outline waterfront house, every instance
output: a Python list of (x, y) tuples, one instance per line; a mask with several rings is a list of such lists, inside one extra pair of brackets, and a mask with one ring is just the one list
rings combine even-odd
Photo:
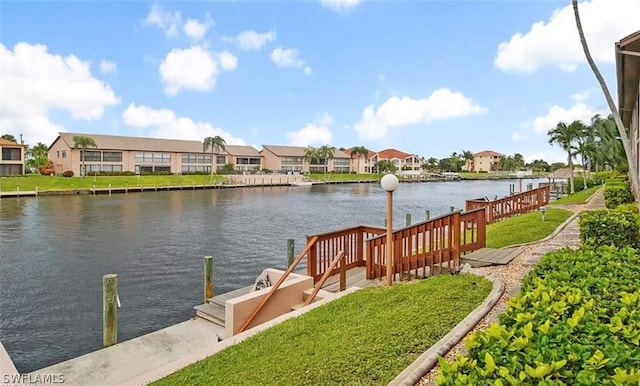
[(0, 152), (1, 156), (0, 161), (0, 176), (8, 176), (25, 174), (25, 150), (26, 146), (12, 141), (0, 138)]
[(620, 40), (615, 44), (616, 52), (616, 56), (618, 99), (618, 108), (623, 124), (629, 131), (633, 162), (637, 169), (640, 164), (640, 97), (639, 93), (640, 87), (640, 30)]
[(414, 154), (409, 154), (396, 149), (391, 148), (382, 150), (376, 153), (369, 159), (373, 170), (376, 163), (380, 161), (389, 161), (393, 163), (398, 171), (405, 170), (412, 170), (416, 171), (421, 170), (421, 167), (424, 162), (422, 158)]
[[(75, 175), (80, 175), (80, 169), (82, 164), (80, 148), (74, 148), (73, 136), (86, 136), (92, 138), (97, 146), (85, 150), (83, 156), (87, 173), (114, 172), (134, 172), (138, 174), (148, 172), (168, 172), (174, 174), (193, 172), (210, 173), (212, 165), (211, 152), (203, 152), (202, 142), (198, 141), (91, 134), (67, 133), (60, 133), (48, 149), (48, 158), (53, 161), (55, 172), (59, 174), (67, 170), (73, 171)], [(262, 160), (257, 150), (250, 146), (226, 145), (224, 151), (214, 154), (213, 167), (219, 172), (226, 163), (234, 164), (234, 169), (240, 171), (262, 169)]]
[(360, 154), (351, 154), (354, 148), (352, 147), (342, 151), (351, 158), (351, 170), (357, 173), (372, 173), (373, 164), (371, 161), (372, 157), (374, 157), (376, 153), (374, 151), (368, 150), (367, 157)]
[[(306, 147), (294, 146), (264, 145), (260, 153), (263, 158), (264, 168), (275, 172), (288, 173), (325, 172), (325, 161), (321, 160), (310, 163), (304, 158)], [(326, 166), (327, 172), (348, 173), (351, 171), (351, 159), (349, 155), (338, 149), (334, 149), (334, 155), (332, 159), (327, 160)]]
[(487, 172), (496, 171), (500, 170), (500, 161), (506, 155), (493, 151), (486, 150), (473, 154), (474, 158), (466, 162), (466, 168), (468, 171), (479, 172)]

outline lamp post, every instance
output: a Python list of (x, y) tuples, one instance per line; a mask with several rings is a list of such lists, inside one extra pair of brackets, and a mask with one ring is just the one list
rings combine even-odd
[(399, 184), (398, 178), (392, 174), (387, 174), (381, 178), (381, 186), (387, 193), (387, 215), (386, 250), (386, 267), (387, 285), (391, 287), (393, 280), (393, 259), (392, 236), (392, 231), (393, 193), (397, 188)]
[(523, 178), (525, 173), (522, 171), (518, 171), (516, 174), (516, 175), (519, 180), (519, 193), (522, 193), (522, 178)]

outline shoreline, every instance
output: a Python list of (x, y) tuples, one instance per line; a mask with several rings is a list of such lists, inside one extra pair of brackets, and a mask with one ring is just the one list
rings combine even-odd
[[(244, 188), (273, 187), (288, 187), (300, 176), (280, 175), (275, 183), (273, 177), (267, 178), (260, 176), (259, 182), (256, 177), (244, 176), (234, 176), (231, 180), (212, 184), (170, 185), (140, 186), (127, 186), (92, 188), (80, 188), (45, 190), (32, 190), (0, 191), (0, 199), (5, 198), (35, 197), (42, 196), (87, 195), (121, 194), (160, 191), (225, 189)], [(462, 177), (458, 179), (413, 179), (409, 178), (399, 179), (401, 183), (457, 182), (464, 181), (483, 181), (518, 180), (518, 177), (508, 176), (502, 177), (470, 178)], [(379, 177), (374, 179), (352, 180), (326, 180), (312, 181), (312, 185), (353, 184), (379, 183)], [(522, 180), (541, 179), (546, 177), (527, 176)], [(235, 177), (240, 177), (243, 182), (235, 182)], [(285, 181), (281, 181), (284, 176)]]

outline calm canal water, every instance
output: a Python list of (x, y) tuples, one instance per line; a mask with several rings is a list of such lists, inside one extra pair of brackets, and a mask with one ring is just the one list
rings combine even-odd
[[(21, 372), (32, 371), (102, 348), (102, 275), (117, 272), (121, 307), (119, 311), (119, 342), (187, 320), (195, 314), (192, 307), (202, 302), (202, 256), (214, 255), (214, 288), (217, 294), (252, 284), (258, 274), (267, 267), (284, 267), (286, 260), (286, 239), (295, 239), (296, 254), (305, 246), (306, 235), (359, 224), (383, 225), (385, 213), (385, 192), (376, 184), (347, 184), (307, 187), (268, 187), (264, 188), (157, 192), (107, 196), (61, 196), (0, 199), (0, 339)], [(511, 180), (401, 184), (394, 196), (394, 227), (404, 226), (405, 213), (411, 213), (414, 222), (423, 221), (427, 209), (432, 217), (445, 213), (451, 205), (462, 209), (465, 199), (508, 195)]]

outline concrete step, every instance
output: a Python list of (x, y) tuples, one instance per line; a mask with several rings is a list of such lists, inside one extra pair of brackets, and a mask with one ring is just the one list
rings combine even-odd
[(225, 308), (221, 306), (214, 304), (202, 304), (194, 307), (197, 316), (204, 319), (223, 327), (225, 327)]

